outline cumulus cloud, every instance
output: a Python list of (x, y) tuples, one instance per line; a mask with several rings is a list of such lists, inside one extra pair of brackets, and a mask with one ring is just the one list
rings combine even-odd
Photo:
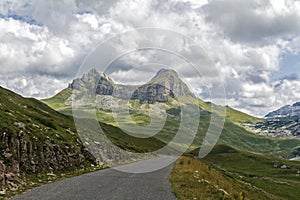
[(290, 37), (294, 35), (298, 35), (300, 31), (300, 2), (291, 0), (283, 1), (266, 1), (268, 0), (258, 1), (219, 0), (215, 0), (206, 5), (202, 8), (205, 12), (207, 21), (212, 22), (217, 27), (224, 32), (227, 37), (234, 41), (240, 42), (244, 42), (251, 44), (272, 43), (275, 38)]
[(6, 88), (8, 88), (15, 92), (23, 95), (27, 97), (46, 98), (47, 98), (54, 94), (58, 93), (61, 89), (61, 88), (65, 88), (69, 86), (68, 85), (67, 83), (71, 80), (70, 79), (58, 77), (47, 75), (36, 75), (20, 73), (12, 73), (8, 74), (1, 74), (0, 77), (0, 85)]
[[(130, 39), (121, 40), (110, 49), (105, 50), (107, 55), (113, 52), (123, 53), (128, 47), (134, 49), (147, 40), (151, 39), (174, 50), (178, 50), (183, 57), (187, 57), (201, 69), (205, 77), (198, 75), (179, 57), (173, 57), (162, 51), (136, 51), (115, 62), (107, 72), (115, 79), (135, 84), (152, 77), (158, 68), (174, 68), (201, 98), (210, 100), (208, 88), (212, 89), (222, 78), (224, 82), (229, 105), (260, 117), (275, 107), (294, 101), (299, 101), (299, 83), (297, 75), (284, 75), (279, 81), (272, 78), (274, 72), (280, 73), (282, 69), (280, 60), (284, 54), (300, 54), (300, 2), (289, 0), (284, 1), (270, 0), (257, 1), (217, 0), (206, 1), (182, 0), (162, 0), (84, 1), (72, 0), (43, 2), (36, 0), (17, 1), (3, 0), (0, 4), (0, 63), (1, 85), (7, 87), (27, 96), (42, 97), (50, 96), (66, 86), (76, 75), (78, 69), (86, 55), (100, 43), (122, 32), (142, 27), (153, 27), (173, 30), (190, 38), (197, 46), (189, 45), (183, 40), (174, 41), (170, 38), (160, 39), (150, 35), (145, 38), (138, 34)], [(105, 59), (100, 61), (96, 59), (89, 65), (96, 67), (102, 63), (107, 63)], [(212, 70), (206, 58), (211, 59), (217, 70)], [(136, 73), (143, 74), (134, 79)], [(141, 67), (134, 70), (137, 65)], [(204, 77), (207, 82), (205, 86)]]

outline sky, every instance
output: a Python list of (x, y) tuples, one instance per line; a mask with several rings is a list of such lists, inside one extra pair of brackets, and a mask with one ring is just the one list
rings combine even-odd
[[(173, 49), (180, 49), (179, 53), (192, 60), (205, 76), (195, 75), (189, 67), (183, 67), (184, 63), (172, 54), (157, 50), (147, 50), (135, 51), (119, 58), (108, 72), (114, 80), (130, 84), (140, 83), (150, 78), (160, 68), (164, 67), (175, 69), (188, 84), (196, 95), (205, 100), (211, 100), (206, 88), (210, 90), (222, 80), (226, 97), (226, 104), (240, 110), (255, 116), (263, 116), (269, 112), (284, 105), (300, 101), (300, 1), (285, 0), (255, 0), (251, 1), (229, 0), (110, 0), (103, 1), (55, 0), (43, 1), (39, 0), (0, 0), (0, 85), (28, 97), (43, 98), (50, 97), (66, 87), (76, 76), (85, 59), (91, 51), (105, 41), (124, 33), (145, 27), (149, 27), (177, 32), (170, 37), (166, 33), (162, 43)], [(159, 37), (140, 33), (136, 31), (123, 41), (119, 44), (115, 41), (113, 49), (105, 49), (106, 55), (112, 52), (121, 54), (124, 47), (131, 48), (138, 47), (149, 38), (159, 46), (161, 41)], [(180, 34), (192, 41), (195, 46), (187, 44), (176, 33)], [(217, 73), (210, 71), (212, 62)], [(142, 66), (139, 70), (132, 66), (137, 64)], [(210, 83), (199, 84), (205, 78)], [(219, 102), (217, 98), (211, 101)], [(136, 76), (137, 69), (140, 75)]]

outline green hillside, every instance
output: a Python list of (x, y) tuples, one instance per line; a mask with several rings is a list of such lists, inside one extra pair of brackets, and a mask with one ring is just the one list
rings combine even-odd
[[(296, 139), (283, 139), (259, 136), (248, 131), (240, 125), (243, 123), (256, 123), (262, 120), (254, 117), (226, 106), (226, 118), (220, 139), (217, 144), (225, 144), (241, 150), (278, 156), (287, 158), (291, 157), (293, 151), (300, 145), (300, 141)], [(167, 104), (163, 103), (157, 105), (164, 106), (172, 117), (168, 117), (163, 130), (155, 137), (164, 143), (169, 143), (175, 135), (178, 129), (176, 128), (180, 123), (179, 117), (181, 112), (179, 107), (171, 101)], [(198, 132), (194, 141), (191, 147), (191, 149), (201, 146), (211, 120), (211, 103), (201, 101), (203, 100), (198, 99), (198, 103), (201, 109), (202, 108)], [(131, 116), (123, 115), (118, 116), (123, 122), (128, 123), (133, 120), (137, 123), (141, 125), (149, 123), (149, 118), (147, 113), (147, 109), (141, 109), (142, 105), (137, 101), (131, 101), (132, 106), (130, 110)], [(69, 89), (67, 89), (48, 100), (44, 100), (45, 103), (63, 113), (71, 114), (71, 106), (66, 106), (64, 102), (66, 98), (65, 94), (71, 93)], [(98, 109), (97, 114), (98, 120), (106, 124), (110, 124), (117, 127), (117, 124), (114, 119), (114, 113), (109, 110)], [(188, 104), (192, 104), (193, 100), (192, 97), (181, 97), (179, 101)], [(81, 109), (87, 113), (93, 112), (94, 108), (90, 108), (86, 106)], [(190, 118), (191, 121), (197, 121), (197, 119)], [(215, 126), (219, 126), (219, 124), (215, 124)], [(161, 117), (158, 114), (157, 117)]]
[[(155, 138), (137, 138), (127, 135), (118, 128), (113, 126), (101, 123), (100, 125), (104, 134), (102, 135), (96, 130), (92, 129), (93, 120), (89, 119), (82, 119), (84, 131), (80, 138), (75, 127), (73, 117), (65, 115), (52, 109), (45, 104), (33, 98), (24, 98), (6, 89), (0, 87), (0, 151), (1, 149), (0, 162), (0, 190), (4, 191), (2, 195), (7, 197), (11, 195), (48, 182), (98, 169), (90, 166), (96, 164), (96, 158), (99, 162), (104, 161), (97, 157), (97, 153), (103, 154), (103, 152), (111, 151), (107, 156), (114, 156), (114, 152), (119, 158), (122, 154), (116, 149), (119, 148), (131, 152), (151, 152), (165, 146), (165, 143)], [(60, 99), (54, 99), (48, 100), (58, 106), (56, 108), (60, 107), (71, 92), (65, 89), (63, 92), (59, 93)], [(107, 146), (103, 151), (103, 138), (107, 137), (115, 146)], [(83, 145), (87, 141), (99, 144), (101, 146)], [(97, 151), (95, 155), (90, 154), (93, 150)], [(141, 156), (134, 159), (144, 159)], [(122, 162), (131, 162), (126, 160)]]
[[(47, 105), (56, 110), (65, 114), (70, 114), (71, 116), (71, 110), (72, 110), (70, 102), (67, 102), (67, 99), (71, 96), (72, 92), (72, 90), (68, 88), (67, 88), (52, 97), (51, 98), (42, 100), (42, 102), (46, 103)], [(262, 119), (257, 118), (247, 114), (234, 109), (228, 106), (225, 107), (226, 115), (226, 120), (240, 124), (243, 123), (256, 123), (262, 121)], [(201, 108), (207, 111), (211, 112), (211, 109), (212, 103), (208, 102), (205, 102), (200, 99), (197, 99), (198, 103), (200, 107)], [(180, 101), (184, 103), (195, 102), (195, 100), (190, 97), (185, 97), (180, 99)], [(140, 105), (136, 106), (140, 108)], [(103, 122), (108, 122), (109, 124), (108, 120)], [(219, 106), (215, 105), (213, 105), (217, 107)], [(107, 113), (102, 113), (105, 114)]]
[[(229, 106), (225, 106), (226, 116), (226, 120), (240, 124), (241, 123), (254, 123), (252, 124), (262, 121), (262, 119), (258, 118), (252, 116), (237, 110), (230, 107)], [(212, 104), (211, 102), (205, 102), (199, 99), (198, 98), (198, 103), (200, 107), (207, 111), (211, 112), (211, 108)], [(217, 107), (219, 106), (215, 105), (213, 105)]]
[[(298, 189), (300, 186), (300, 181), (299, 177), (300, 163), (283, 160), (269, 156), (253, 154), (236, 150), (230, 147), (223, 145), (217, 145), (213, 150), (205, 159), (198, 159), (194, 157), (199, 151), (195, 151), (190, 155), (181, 157), (176, 163), (170, 178), (173, 191), (178, 199), (253, 199), (298, 199), (300, 192)], [(288, 166), (288, 169), (275, 168), (273, 164), (280, 164)]]
[(55, 110), (60, 111), (67, 109), (71, 107), (70, 105), (66, 105), (66, 103), (65, 103), (67, 100), (72, 94), (72, 90), (68, 88), (61, 91), (57, 94), (51, 98), (43, 100), (42, 101)]
[[(32, 98), (24, 98), (10, 91), (0, 87), (0, 148), (1, 152), (0, 159), (0, 189), (2, 189), (4, 195), (9, 195), (16, 192), (21, 191), (42, 183), (58, 179), (62, 173), (71, 175), (79, 173), (79, 170), (84, 171), (88, 169), (91, 164), (95, 162), (94, 158), (85, 150), (77, 135), (76, 130), (73, 123), (73, 119), (62, 114), (54, 110), (37, 100)], [(49, 176), (46, 174), (54, 174)]]

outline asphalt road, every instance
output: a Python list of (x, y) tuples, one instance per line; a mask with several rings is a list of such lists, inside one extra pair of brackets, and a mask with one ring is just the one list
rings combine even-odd
[[(15, 200), (19, 200), (23, 199), (30, 200), (69, 200), (84, 200), (97, 199), (104, 200), (108, 199), (111, 200), (115, 199), (126, 200), (160, 200), (158, 199), (167, 200), (176, 199), (171, 191), (171, 187), (169, 181), (169, 176), (173, 166), (174, 157), (163, 156), (163, 157), (142, 161), (132, 164), (122, 166), (117, 168), (119, 170), (113, 169), (106, 169), (72, 178), (67, 179), (36, 188), (13, 198)], [(146, 173), (128, 173), (128, 171), (135, 172), (150, 171), (161, 164), (161, 163), (166, 163), (171, 164), (162, 169)]]

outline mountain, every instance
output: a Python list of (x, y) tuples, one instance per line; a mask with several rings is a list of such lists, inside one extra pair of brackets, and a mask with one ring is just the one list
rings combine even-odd
[(77, 134), (72, 118), (64, 115), (54, 110), (37, 100), (32, 98), (24, 98), (6, 89), (0, 87), (0, 153), (0, 188), (7, 188), (12, 190), (16, 190), (21, 188), (24, 181), (31, 175), (41, 178), (45, 173), (54, 173), (58, 172), (65, 173), (77, 169), (95, 162), (94, 158), (90, 153), (86, 151)]
[(124, 85), (114, 83), (114, 81), (104, 73), (100, 72), (95, 69), (94, 68), (80, 78), (75, 79), (68, 87), (73, 90), (78, 91), (90, 92), (91, 94), (102, 95), (109, 95), (116, 98), (125, 99), (138, 100), (141, 102), (153, 103), (158, 102), (168, 102), (169, 98), (175, 98), (183, 96), (194, 96), (187, 86), (179, 77), (177, 73), (173, 70), (162, 69), (147, 83), (140, 86)]
[[(188, 105), (190, 103), (196, 102), (200, 108), (200, 121), (197, 134), (191, 147), (191, 149), (201, 146), (205, 135), (210, 125), (212, 116), (219, 113), (212, 113), (211, 109), (212, 103), (202, 101), (201, 99), (197, 99), (182, 81), (175, 71), (162, 69), (151, 80), (139, 87), (146, 88), (158, 84), (162, 85), (178, 94), (183, 95), (179, 97), (180, 103), (169, 95), (167, 102), (156, 101), (152, 99), (148, 99), (147, 95), (133, 96), (129, 100), (125, 100), (119, 96), (120, 92), (112, 93), (110, 89), (120, 91), (130, 90), (134, 92), (140, 88), (131, 86), (115, 84), (108, 76), (95, 70), (92, 70), (82, 77), (73, 81), (69, 88), (65, 89), (50, 99), (42, 100), (51, 107), (65, 114), (72, 115), (72, 100), (77, 93), (80, 95), (80, 91), (86, 83), (91, 91), (98, 91), (93, 100), (94, 103), (90, 103), (88, 97), (82, 105), (82, 112), (88, 113), (95, 112), (95, 102), (96, 104), (96, 112), (97, 120), (105, 124), (109, 124), (117, 128), (119, 125), (114, 121), (117, 119), (126, 124), (138, 124), (142, 126), (147, 125), (151, 120), (149, 116), (149, 110), (151, 110), (154, 118), (165, 120), (165, 124), (161, 131), (153, 137), (165, 144), (169, 143), (177, 133), (180, 123), (181, 107)], [(300, 140), (292, 138), (285, 140), (275, 138), (263, 137), (246, 130), (241, 125), (245, 123), (250, 124), (254, 124), (262, 121), (262, 120), (246, 114), (226, 106), (226, 120), (218, 143), (227, 145), (241, 150), (289, 158), (293, 157), (292, 153), (300, 144)], [(117, 113), (112, 110), (116, 108), (125, 105), (124, 109), (129, 110), (129, 114)], [(199, 120), (192, 115), (193, 110), (189, 119), (191, 122)], [(167, 119), (161, 118), (167, 113)], [(119, 143), (117, 134), (115, 140)], [(220, 126), (220, 124), (213, 124), (213, 126)], [(145, 89), (141, 89), (142, 92), (137, 94), (143, 93)], [(147, 102), (143, 101), (145, 96)], [(164, 91), (159, 91), (162, 95)]]
[[(27, 99), (4, 89), (0, 88), (0, 113), (1, 119), (0, 124), (1, 154), (0, 169), (3, 185), (14, 185), (24, 173), (26, 177), (36, 177), (40, 178), (40, 174), (50, 172), (56, 173), (61, 170), (67, 170), (73, 167), (77, 169), (84, 165), (96, 162), (107, 163), (111, 166), (126, 162), (131, 162), (153, 156), (152, 152), (166, 146), (177, 134), (181, 124), (181, 109), (195, 101), (200, 108), (200, 120), (198, 115), (193, 115), (194, 110), (190, 110), (186, 118), (191, 125), (196, 121), (199, 125), (192, 144), (185, 153), (196, 157), (210, 126), (217, 127), (223, 124), (212, 123), (211, 118), (220, 114), (211, 112), (212, 103), (203, 101), (195, 97), (175, 71), (162, 69), (148, 82), (140, 86), (134, 86), (117, 84), (105, 74), (93, 69), (81, 77), (74, 80), (68, 87), (51, 98), (43, 100), (44, 104), (34, 99)], [(253, 174), (250, 168), (264, 166), (263, 174), (272, 171), (269, 177), (274, 177), (273, 161), (279, 162), (278, 157), (289, 159), (299, 155), (300, 140), (293, 138), (287, 138), (265, 137), (246, 130), (241, 124), (245, 123), (255, 125), (265, 123), (261, 120), (226, 106), (227, 115), (226, 120), (216, 147), (222, 147), (217, 153), (217, 157), (208, 157), (206, 170), (213, 168), (220, 170), (230, 161), (229, 165), (225, 166), (223, 172), (226, 174), (218, 174), (217, 178), (202, 177), (206, 179), (211, 178), (216, 183), (219, 176), (230, 185), (237, 174), (241, 182), (238, 189), (231, 191), (237, 195), (241, 194), (240, 188), (256, 190), (251, 184), (260, 174)], [(126, 124), (136, 123), (143, 126), (151, 122), (149, 111), (153, 113), (155, 119), (163, 119), (162, 116), (166, 116), (163, 126), (156, 135), (147, 138), (132, 136), (121, 130), (115, 121), (116, 117)], [(77, 116), (73, 117), (72, 108), (74, 101), (85, 115), (80, 120), (80, 124), (76, 123), (76, 129), (73, 122)], [(189, 172), (193, 176), (197, 168), (190, 164), (194, 162), (188, 158), (178, 165), (184, 165), (191, 168)], [(186, 131), (181, 133), (180, 138), (174, 145), (180, 146), (182, 141), (190, 134), (188, 126)], [(130, 114), (116, 113), (113, 109), (119, 106), (128, 109)], [(215, 187), (211, 189), (217, 192), (216, 196), (223, 195), (224, 192)], [(142, 157), (133, 157), (132, 152), (142, 153)], [(90, 114), (95, 112), (96, 105), (96, 119), (89, 118)], [(244, 181), (251, 185), (245, 188)], [(240, 165), (239, 160), (244, 162), (241, 169)], [(99, 124), (103, 132), (99, 132)], [(268, 163), (263, 162), (268, 158)], [(82, 96), (84, 101), (80, 101)], [(296, 169), (296, 164), (292, 170)], [(247, 173), (243, 173), (245, 169)]]
[(297, 102), (292, 105), (287, 105), (282, 107), (277, 110), (273, 111), (269, 113), (264, 117), (268, 118), (274, 118), (285, 117), (289, 117), (300, 116), (300, 102)]
[(271, 112), (266, 115), (264, 120), (255, 124), (256, 125), (246, 125), (250, 130), (262, 136), (266, 136), (284, 138), (295, 138), (300, 139), (300, 102), (297, 102), (292, 105), (288, 105), (284, 106), (277, 110)]
[(75, 79), (69, 86), (70, 89), (79, 91), (86, 90), (93, 92), (100, 95), (112, 95), (116, 85), (110, 77), (109, 77), (104, 73), (100, 72), (95, 69), (91, 69), (88, 73), (85, 74), (80, 78)]
[(254, 131), (260, 134), (260, 135), (264, 135), (276, 137), (293, 137), (300, 138), (300, 102), (297, 102), (292, 105), (287, 105), (280, 108), (267, 114), (264, 121), (253, 126)]
[(174, 95), (178, 97), (179, 96), (184, 96), (195, 97), (195, 96), (190, 90), (186, 84), (181, 80), (176, 71), (175, 71), (171, 69), (160, 69), (155, 76), (151, 79), (150, 83), (162, 85), (171, 90)]
[[(112, 158), (116, 161), (130, 162), (145, 158), (144, 154), (135, 156), (127, 156), (132, 152), (147, 152), (162, 148), (166, 144), (154, 138), (137, 138), (127, 135), (118, 128), (105, 124), (100, 124), (103, 131), (101, 135), (98, 130), (93, 129), (94, 120), (84, 119), (81, 123), (74, 125), (74, 118), (63, 114), (54, 110), (42, 102), (32, 98), (25, 98), (6, 89), (0, 87), (0, 174), (0, 199), (4, 195), (9, 196), (16, 193), (50, 181), (57, 180), (67, 176), (75, 175), (97, 169), (102, 166), (109, 163)], [(71, 94), (69, 90), (64, 90), (57, 96), (61, 97), (51, 99), (59, 107), (61, 102), (69, 98)], [(105, 143), (103, 138), (109, 138), (110, 144)], [(101, 165), (95, 168), (91, 166), (101, 163)], [(129, 153), (122, 151), (127, 150)], [(111, 142), (116, 145), (111, 145)], [(84, 133), (80, 132), (82, 129)]]
[[(140, 86), (123, 85), (117, 84), (108, 76), (104, 73), (100, 72), (95, 69), (92, 69), (80, 78), (73, 80), (69, 87), (63, 90), (51, 98), (42, 100), (45, 103), (54, 109), (68, 115), (72, 115), (72, 109), (71, 104), (75, 94), (80, 94), (90, 92), (91, 96), (96, 94), (96, 101), (98, 109), (104, 111), (108, 111), (117, 106), (116, 102), (118, 102), (124, 99), (129, 99), (131, 104), (131, 108), (139, 109), (140, 110), (144, 108), (143, 103), (148, 103), (152, 104), (157, 103), (161, 103), (162, 106), (170, 109), (174, 107), (178, 107), (180, 103), (175, 99), (179, 98), (182, 104), (197, 100), (200, 108), (209, 112), (211, 111), (212, 103), (202, 101), (201, 99), (197, 99), (188, 87), (180, 78), (176, 72), (176, 71), (169, 69), (160, 69), (151, 80)], [(259, 122), (262, 120), (238, 111), (226, 106), (226, 119), (238, 123), (254, 123)], [(101, 112), (102, 116), (103, 122), (111, 124), (110, 120), (112, 116), (106, 112)], [(157, 110), (157, 106), (151, 105), (154, 110)], [(87, 102), (83, 102), (83, 104), (88, 104)], [(135, 102), (137, 100), (140, 102)]]

